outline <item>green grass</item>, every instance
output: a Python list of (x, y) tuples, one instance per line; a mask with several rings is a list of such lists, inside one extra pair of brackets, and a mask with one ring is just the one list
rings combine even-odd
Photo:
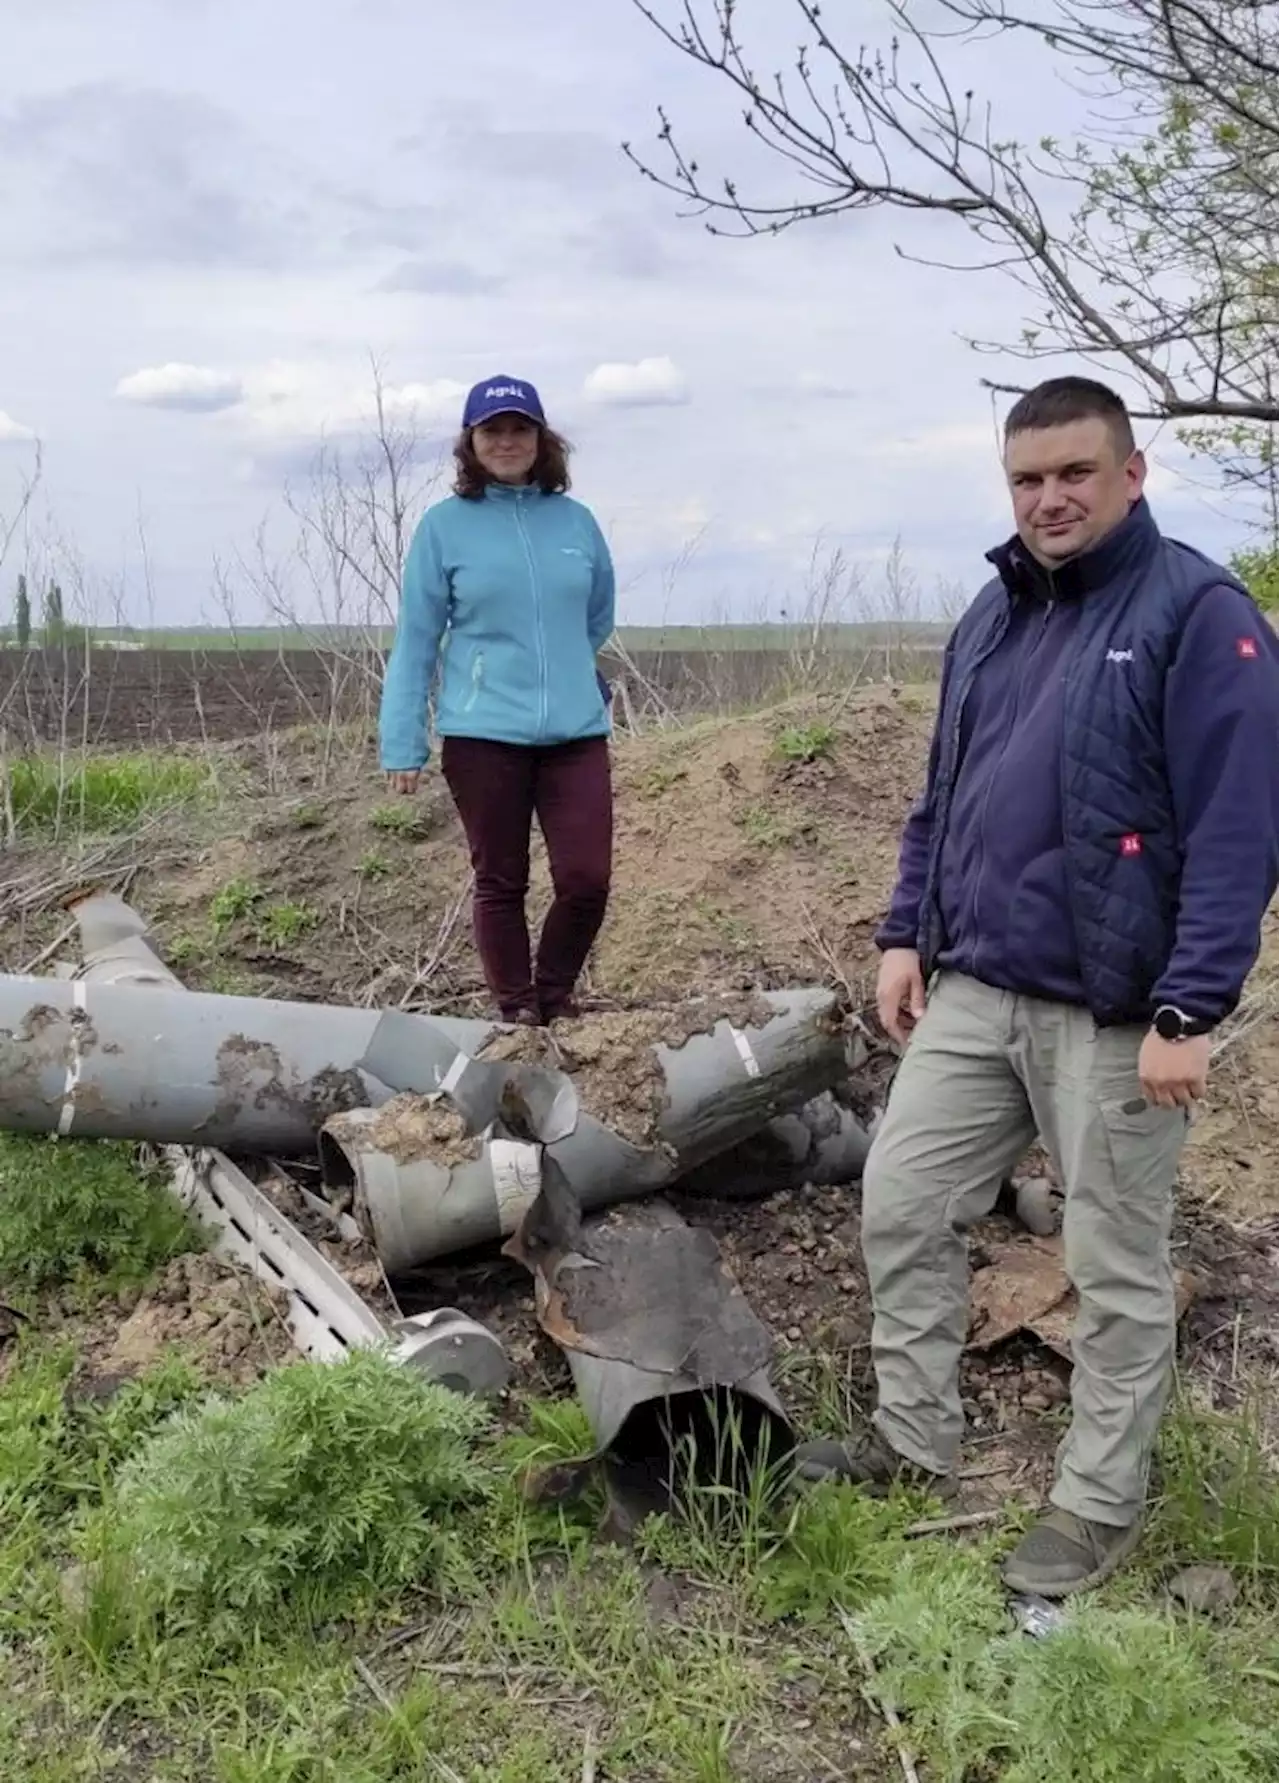
[(261, 888), (254, 881), (239, 876), (220, 887), (211, 900), (209, 910), (210, 921), (215, 935), (221, 935), (251, 914), (264, 895)]
[(8, 801), (16, 832), (23, 836), (56, 838), (72, 833), (111, 833), (129, 829), (147, 816), (164, 809), (200, 801), (216, 793), (216, 781), (208, 764), (180, 756), (135, 753), (86, 758), (68, 763), (49, 756), (28, 756), (9, 763), (0, 787)]
[(109, 1291), (138, 1284), (170, 1258), (197, 1245), (197, 1230), (160, 1179), (139, 1169), (127, 1145), (0, 1133), (0, 1288), (30, 1293), (68, 1283)]
[[(191, 1363), (167, 1356), (105, 1401), (81, 1396), (75, 1325), (45, 1332), (35, 1283), (83, 1283), (93, 1305), (116, 1270), (135, 1276), (179, 1240), (146, 1240), (155, 1185), (138, 1176), (119, 1147), (6, 1140), (0, 1148), (0, 1211), (11, 1265), (34, 1316), (0, 1363), (0, 1775), (9, 1783), (182, 1783), (195, 1777), (221, 1783), (565, 1783), (594, 1752), (597, 1778), (667, 1783), (752, 1783), (769, 1776), (879, 1783), (898, 1773), (892, 1734), (862, 1696), (896, 1707), (907, 1743), (927, 1783), (1241, 1783), (1276, 1772), (1276, 1481), (1251, 1415), (1207, 1415), (1179, 1397), (1163, 1430), (1150, 1525), (1133, 1565), (1043, 1641), (1016, 1632), (996, 1580), (996, 1561), (1016, 1537), (1016, 1517), (974, 1539), (911, 1535), (928, 1504), (908, 1493), (877, 1502), (838, 1482), (797, 1492), (758, 1470), (741, 1492), (695, 1486), (694, 1455), (681, 1476), (685, 1515), (651, 1521), (633, 1551), (606, 1546), (595, 1533), (603, 1502), (598, 1481), (571, 1502), (553, 1503), (533, 1490), (542, 1470), (589, 1455), (592, 1434), (575, 1400), (524, 1403), (515, 1428), (369, 1351), (335, 1364), (292, 1363), (238, 1392), (201, 1379)], [(846, 1371), (821, 1353), (796, 1358), (782, 1385), (811, 1423), (839, 1427), (852, 1401)], [(1172, 1605), (1164, 1588), (1171, 1569), (1205, 1560), (1228, 1566), (1240, 1592), (1230, 1612), (1196, 1618)], [(729, 1420), (713, 1440), (729, 1455), (740, 1438)]]
[(688, 768), (678, 760), (668, 760), (653, 763), (642, 776), (638, 788), (642, 796), (649, 798), (659, 798), (673, 787), (688, 779)]
[(368, 819), (370, 827), (384, 835), (408, 839), (421, 837), (426, 834), (427, 823), (422, 811), (411, 802), (405, 802), (380, 804), (370, 811)]
[(808, 763), (828, 756), (832, 753), (837, 733), (835, 727), (828, 723), (816, 721), (810, 724), (789, 726), (780, 731), (774, 742), (774, 752), (781, 760), (792, 763)]
[(793, 823), (773, 809), (766, 805), (753, 805), (742, 811), (736, 820), (746, 840), (751, 846), (771, 851), (787, 845), (796, 839), (797, 832)]
[(457, 1512), (485, 1498), (490, 1480), (471, 1449), (488, 1420), (483, 1408), (367, 1349), (328, 1366), (301, 1363), (276, 1369), (237, 1400), (214, 1399), (184, 1412), (121, 1467), (111, 1505), (86, 1532), (85, 1548), (113, 1617), (163, 1613), (167, 1627), (200, 1630), (208, 1644), (238, 1645), (242, 1624), (282, 1621), (291, 1613), (321, 1625), (407, 1585), (445, 1577), (463, 1566)]
[(270, 906), (263, 912), (258, 925), (259, 936), (266, 945), (274, 950), (280, 950), (294, 943), (319, 923), (319, 912), (305, 902), (285, 901)]
[(372, 882), (385, 878), (393, 872), (393, 864), (386, 856), (375, 850), (367, 850), (356, 865), (355, 872), (361, 879)]

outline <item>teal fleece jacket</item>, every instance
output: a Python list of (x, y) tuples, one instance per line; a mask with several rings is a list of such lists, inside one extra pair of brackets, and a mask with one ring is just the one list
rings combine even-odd
[(522, 745), (552, 745), (609, 733), (610, 725), (595, 658), (614, 629), (615, 578), (608, 546), (590, 510), (567, 495), (542, 493), (538, 488), (491, 484), (481, 499), (450, 497), (429, 508), (418, 526), (405, 565), (397, 630), (384, 681), (380, 719), (380, 761), (387, 772), (420, 769), (429, 759), (427, 700), (439, 664), (435, 730), (442, 737), (469, 737)]

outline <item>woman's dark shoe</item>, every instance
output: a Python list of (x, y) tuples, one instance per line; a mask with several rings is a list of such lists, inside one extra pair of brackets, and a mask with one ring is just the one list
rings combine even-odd
[(536, 1007), (531, 1005), (509, 1010), (500, 1010), (499, 1015), (500, 1021), (508, 1025), (531, 1027), (537, 1028), (545, 1025), (543, 1016)]
[(576, 1020), (581, 1018), (583, 1014), (582, 1006), (572, 995), (552, 1003), (543, 1005), (543, 1021), (547, 1025), (560, 1020)]

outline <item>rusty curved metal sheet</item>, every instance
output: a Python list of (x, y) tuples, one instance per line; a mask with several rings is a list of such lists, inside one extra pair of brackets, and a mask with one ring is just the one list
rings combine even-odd
[(538, 1496), (572, 1497), (589, 1477), (602, 1476), (606, 1487), (605, 1534), (625, 1540), (649, 1513), (680, 1510), (689, 1483), (744, 1489), (749, 1476), (761, 1472), (779, 1486), (796, 1439), (768, 1376), (773, 1341), (727, 1270), (709, 1233), (690, 1228), (663, 1202), (630, 1203), (586, 1221), (555, 1160), (543, 1155), (543, 1189), (505, 1249), (534, 1275), (536, 1313), (541, 1327), (563, 1349), (596, 1441), (595, 1451), (574, 1465), (559, 1464), (540, 1484)]
[[(1079, 1299), (1066, 1273), (1064, 1243), (1061, 1235), (1052, 1238), (1019, 1235), (1005, 1242), (987, 1246), (987, 1265), (975, 1272), (971, 1282), (969, 1333), (965, 1347), (978, 1351), (989, 1349), (1024, 1330), (1069, 1362), (1071, 1358), (1071, 1335)], [(1194, 1297), (1197, 1282), (1189, 1272), (1179, 1269), (1174, 1271), (1176, 1316), (1180, 1318)]]
[[(769, 1364), (773, 1342), (725, 1265), (711, 1232), (686, 1226), (669, 1207), (653, 1202), (619, 1206), (555, 1243), (535, 1240), (531, 1255), (526, 1229), (506, 1249), (534, 1270), (537, 1315), (542, 1328), (562, 1348), (628, 1364), (647, 1373), (686, 1378), (698, 1385), (736, 1385)], [(553, 1160), (544, 1162), (544, 1198), (547, 1173), (556, 1171)], [(536, 1203), (529, 1220), (536, 1224)]]

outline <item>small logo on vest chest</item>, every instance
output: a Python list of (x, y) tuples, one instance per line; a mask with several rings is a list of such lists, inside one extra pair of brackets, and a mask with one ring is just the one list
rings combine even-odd
[(1141, 835), (1134, 833), (1129, 833), (1120, 838), (1119, 851), (1122, 857), (1131, 858), (1140, 856), (1143, 852), (1143, 841)]
[(1236, 645), (1237, 654), (1241, 659), (1254, 660), (1258, 657), (1258, 646), (1256, 640), (1247, 636), (1238, 638)]

